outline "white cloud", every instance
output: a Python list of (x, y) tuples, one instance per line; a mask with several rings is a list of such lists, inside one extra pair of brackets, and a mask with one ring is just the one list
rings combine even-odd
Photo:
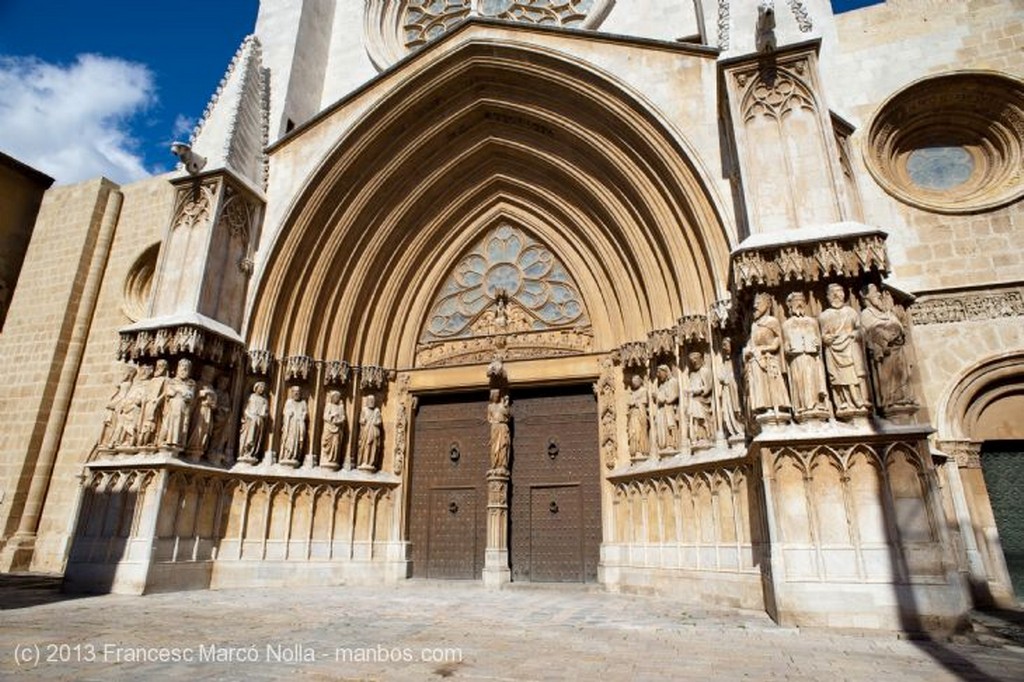
[(128, 182), (150, 175), (138, 150), (138, 142), (130, 133), (130, 119), (156, 102), (153, 74), (145, 65), (92, 54), (83, 54), (72, 64), (66, 66), (51, 64), (33, 57), (26, 58), (0, 56), (0, 150), (54, 177), (58, 183), (71, 183), (103, 175), (117, 182)]
[(187, 141), (193, 130), (196, 124), (196, 119), (188, 117), (182, 114), (178, 114), (174, 120), (173, 129), (173, 135), (176, 140), (180, 140)]

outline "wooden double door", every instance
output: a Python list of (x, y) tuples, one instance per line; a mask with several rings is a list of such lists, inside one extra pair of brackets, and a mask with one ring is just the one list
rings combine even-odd
[[(511, 390), (512, 409), (508, 536), (510, 565), (513, 581), (556, 582), (591, 582), (596, 580), (601, 530), (599, 465), (596, 402), (589, 385), (553, 388)], [(422, 398), (416, 417), (410, 465), (411, 487), (408, 530), (412, 546), (413, 576), (452, 579), (475, 579), (481, 577), (486, 543), (487, 501), (486, 473), (489, 467), (489, 428), (485, 393)]]

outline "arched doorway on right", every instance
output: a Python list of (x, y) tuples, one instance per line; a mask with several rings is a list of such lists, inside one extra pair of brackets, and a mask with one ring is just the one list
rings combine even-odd
[[(981, 448), (981, 465), (1010, 578), (1018, 601), (1024, 599), (1024, 493), (1024, 439), (994, 439), (984, 441)], [(1018, 421), (1024, 418), (1024, 408), (1017, 412)]]
[(1024, 389), (1024, 383), (1013, 381), (993, 386), (974, 402), (965, 415), (974, 437), (981, 442), (981, 465), (1010, 578), (1018, 601), (1024, 598), (1024, 493)]

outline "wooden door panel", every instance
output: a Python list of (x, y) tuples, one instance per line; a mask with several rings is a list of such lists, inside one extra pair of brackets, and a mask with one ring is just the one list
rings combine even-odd
[[(486, 419), (486, 397), (480, 394), (422, 398), (415, 417), (409, 462), (410, 484), (408, 526), (414, 577), (479, 577), (482, 573), (486, 528), (483, 512), (486, 508), (486, 473), (489, 462), (489, 429)], [(459, 509), (455, 512), (447, 511), (453, 500)]]
[[(510, 556), (513, 580), (552, 581), (596, 581), (601, 533), (600, 500), (600, 480), (596, 401), (589, 386), (524, 391), (512, 390), (513, 437), (510, 496)], [(553, 500), (560, 511), (554, 514), (548, 510)], [(544, 501), (544, 495), (554, 494), (554, 498)]]

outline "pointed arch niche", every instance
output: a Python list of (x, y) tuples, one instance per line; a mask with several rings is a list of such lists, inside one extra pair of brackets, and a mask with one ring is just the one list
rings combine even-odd
[(452, 267), (430, 305), (419, 335), (416, 357), (416, 366), (432, 366), (486, 361), (500, 347), (509, 359), (564, 355), (589, 352), (592, 346), (593, 332), (581, 290), (560, 257), (545, 244), (513, 221), (503, 219), (484, 234)]
[[(563, 337), (544, 353), (602, 353), (675, 324), (682, 314), (703, 313), (722, 293), (728, 278), (729, 239), (708, 182), (684, 140), (624, 85), (568, 57), (524, 46), (469, 39), (447, 51), (427, 47), (404, 66), (402, 84), (383, 93), (366, 92), (380, 99), (339, 138), (297, 196), (269, 249), (254, 294), (247, 337), (250, 347), (267, 349), (277, 357), (303, 355), (399, 369), (467, 361), (424, 359), (424, 345), (443, 342), (423, 335), (435, 302), (453, 268), (492, 231), (509, 223), (556, 256), (579, 296), (587, 324), (568, 313), (533, 331)], [(487, 325), (478, 307), (467, 312), (468, 324)], [(533, 308), (531, 325), (544, 316)]]

